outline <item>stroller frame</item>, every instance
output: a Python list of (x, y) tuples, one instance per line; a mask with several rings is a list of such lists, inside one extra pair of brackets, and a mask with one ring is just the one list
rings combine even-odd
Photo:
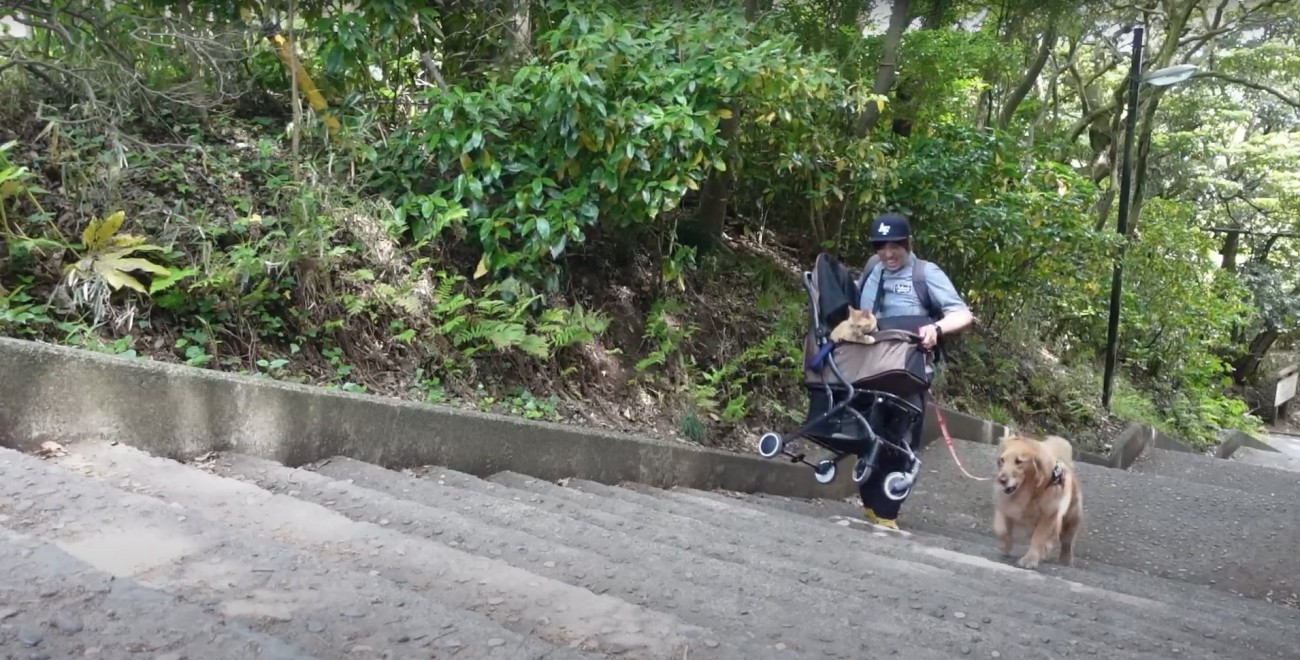
[[(885, 492), (892, 499), (900, 500), (907, 495), (920, 468), (920, 461), (905, 438), (898, 442), (882, 436), (866, 418), (877, 407), (885, 409), (887, 414), (899, 415), (907, 423), (899, 425), (909, 434), (914, 424), (922, 423), (923, 410), (900, 396), (880, 389), (855, 387), (853, 379), (846, 378), (835, 358), (835, 345), (821, 315), (820, 289), (814, 282), (814, 272), (804, 271), (802, 280), (810, 301), (810, 327), (813, 351), (828, 365), (837, 382), (821, 378), (821, 389), (829, 406), (820, 414), (812, 415), (812, 401), (808, 417), (798, 429), (785, 433), (767, 432), (760, 437), (757, 450), (767, 460), (785, 455), (793, 463), (801, 463), (812, 468), (817, 481), (823, 485), (835, 482), (839, 463), (851, 455), (857, 458), (851, 475), (854, 482), (862, 484), (876, 471), (882, 447), (888, 446), (905, 455), (908, 465), (905, 471), (892, 473), (886, 477)], [(845, 415), (850, 416), (862, 432), (852, 435), (815, 433), (820, 425)], [(789, 443), (802, 437), (833, 453), (831, 458), (812, 463), (803, 452), (790, 450)], [(900, 330), (873, 333), (877, 337), (888, 336), (889, 340), (920, 344), (920, 335)], [(865, 412), (858, 400), (869, 399)], [(814, 385), (807, 384), (811, 400)], [(818, 259), (834, 260), (824, 253)], [(850, 304), (856, 308), (857, 302), (855, 298)]]

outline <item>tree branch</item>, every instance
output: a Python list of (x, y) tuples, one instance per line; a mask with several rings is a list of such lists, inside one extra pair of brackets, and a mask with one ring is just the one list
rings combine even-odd
[(1109, 113), (1115, 110), (1116, 104), (1114, 102), (1097, 107), (1090, 111), (1078, 120), (1071, 129), (1067, 143), (1074, 143), (1096, 120)]
[(1010, 124), (1015, 112), (1038, 80), (1057, 41), (1057, 34), (1056, 17), (1052, 16), (1043, 35), (1039, 50), (1035, 59), (1022, 79), (1005, 102), (997, 120), (998, 127), (1005, 131)]
[(1204, 20), (1206, 32), (1202, 34), (1184, 38), (1177, 43), (1177, 48), (1181, 49), (1189, 45), (1193, 46), (1189, 52), (1194, 53), (1208, 43), (1220, 36), (1242, 30), (1250, 17), (1266, 10), (1282, 2), (1287, 2), (1291, 0), (1263, 0), (1252, 5), (1248, 4), (1243, 6), (1243, 12), (1230, 24), (1224, 27), (1223, 23), (1228, 5), (1233, 3), (1229, 0), (1220, 0), (1214, 12), (1213, 18)]
[(1103, 76), (1112, 71), (1119, 66), (1120, 62), (1112, 59), (1107, 61), (1106, 65), (1097, 69), (1084, 83), (1085, 86), (1090, 86), (1093, 84)]
[(427, 72), (439, 88), (444, 92), (448, 91), (448, 86), (439, 68), (430, 55), (426, 52), (421, 52), (420, 57), (421, 61)]
[(1213, 78), (1259, 91), (1264, 92), (1273, 96), (1296, 109), (1300, 110), (1300, 101), (1287, 96), (1284, 92), (1265, 84), (1252, 81), (1234, 75), (1212, 71), (1194, 73), (1190, 78)]

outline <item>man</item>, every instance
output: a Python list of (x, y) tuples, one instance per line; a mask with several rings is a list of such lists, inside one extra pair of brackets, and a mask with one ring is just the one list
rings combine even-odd
[[(869, 239), (876, 253), (864, 269), (859, 295), (859, 309), (873, 311), (881, 330), (907, 330), (919, 335), (925, 349), (933, 349), (943, 335), (964, 332), (974, 321), (969, 308), (941, 268), (930, 262), (917, 259), (912, 251), (910, 223), (903, 215), (891, 213), (877, 217), (869, 229)], [(886, 447), (879, 456), (879, 466), (859, 488), (866, 518), (871, 524), (898, 531), (897, 516), (904, 500), (891, 500), (884, 492), (884, 477), (891, 472), (907, 469), (906, 458), (899, 452)], [(917, 421), (907, 441), (914, 453), (919, 450), (922, 423)], [(906, 399), (925, 412), (925, 392)], [(891, 442), (903, 442), (904, 438), (890, 438)]]

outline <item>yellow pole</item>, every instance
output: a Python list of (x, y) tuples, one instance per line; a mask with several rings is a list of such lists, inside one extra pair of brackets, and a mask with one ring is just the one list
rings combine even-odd
[(287, 38), (272, 27), (267, 35), (283, 64), (292, 71), (296, 71), (295, 76), (299, 84), (300, 90), (307, 99), (312, 108), (324, 121), (332, 138), (337, 138), (337, 132), (340, 126), (339, 120), (329, 113), (329, 108), (324, 98), (312, 81)]

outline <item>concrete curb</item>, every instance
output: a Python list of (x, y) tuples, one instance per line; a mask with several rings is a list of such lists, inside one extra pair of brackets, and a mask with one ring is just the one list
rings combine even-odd
[(944, 424), (953, 438), (989, 444), (994, 444), (1011, 433), (1009, 427), (982, 419), (931, 403), (927, 406), (920, 439), (922, 447), (927, 447), (931, 442), (942, 439), (942, 429), (938, 422), (938, 413), (942, 414)]
[[(167, 363), (128, 358), (0, 336), (0, 432), (0, 445), (26, 449), (33, 443), (87, 439), (116, 440), (160, 456), (184, 460), (212, 450), (236, 451), (294, 466), (338, 455), (397, 469), (432, 464), (480, 476), (508, 470), (548, 480), (574, 477), (607, 484), (631, 481), (654, 486), (757, 492), (800, 498), (846, 498), (856, 495), (856, 486), (845, 475), (829, 486), (818, 485), (807, 467), (776, 460), (566, 424), (532, 422), (513, 417), (332, 390)], [(992, 445), (1012, 432), (1007, 426), (930, 404), (923, 423), (922, 446), (942, 438), (936, 409), (940, 410), (951, 436)], [(1131, 424), (1108, 457), (1081, 453), (1080, 461), (1124, 470), (1151, 445), (1191, 452), (1191, 448), (1144, 425)], [(1272, 448), (1247, 436), (1236, 445)]]
[(511, 417), (336, 391), (159, 362), (126, 358), (28, 341), (0, 337), (0, 445), (22, 449), (49, 439), (64, 442), (86, 439), (115, 440), (160, 456), (183, 460), (214, 450), (239, 452), (295, 466), (337, 454), (396, 469), (434, 464), (480, 476), (509, 470), (548, 480), (575, 477), (608, 484), (630, 481), (653, 485), (770, 493), (803, 498), (847, 497), (857, 493), (852, 480), (842, 477), (829, 487), (817, 483), (810, 469), (785, 462), (568, 425), (530, 422)]
[(1220, 444), (1216, 450), (1215, 457), (1222, 459), (1229, 459), (1240, 447), (1247, 447), (1261, 451), (1278, 453), (1277, 449), (1243, 432), (1235, 430), (1226, 430), (1220, 433)]
[(1104, 456), (1080, 451), (1080, 460), (1095, 465), (1119, 469), (1127, 469), (1144, 453), (1150, 448), (1160, 443), (1168, 445), (1177, 445), (1185, 447), (1190, 453), (1191, 449), (1182, 443), (1165, 436), (1152, 427), (1138, 423), (1130, 423), (1115, 441), (1109, 454)]
[[(1144, 453), (1151, 447), (1187, 453), (1197, 453), (1191, 446), (1152, 427), (1138, 423), (1130, 423), (1115, 441), (1109, 454), (1103, 455), (1082, 451), (1078, 452), (1078, 460), (1098, 466), (1119, 469), (1127, 469)], [(1009, 427), (940, 407), (945, 422), (952, 437), (987, 444), (995, 444), (1002, 438), (1013, 433)], [(942, 438), (933, 410), (933, 404), (928, 410), (922, 434), (922, 445), (926, 446), (931, 442)], [(1245, 435), (1249, 442), (1263, 444)]]

